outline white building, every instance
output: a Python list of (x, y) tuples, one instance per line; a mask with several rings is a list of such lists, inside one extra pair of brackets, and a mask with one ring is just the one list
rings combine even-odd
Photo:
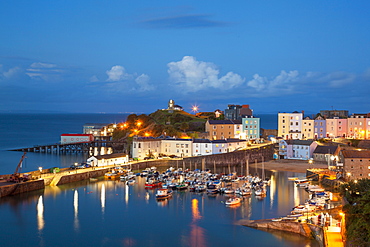
[(62, 134), (61, 137), (61, 144), (81, 143), (85, 142), (89, 142), (94, 140), (94, 136), (91, 134)]
[(247, 142), (246, 140), (236, 139), (225, 139), (223, 140), (212, 140), (212, 154), (216, 154), (225, 153), (236, 151), (247, 147)]
[(161, 138), (134, 138), (132, 146), (132, 157), (135, 158), (139, 159), (143, 159), (146, 157), (158, 157), (160, 153), (163, 153), (161, 149), (162, 147)]
[(279, 142), (279, 155), (280, 159), (293, 159), (308, 160), (313, 157), (313, 153), (316, 148), (318, 144), (315, 141), (311, 140), (286, 140), (280, 139)]
[(193, 152), (192, 151), (192, 139), (187, 139), (171, 138), (167, 138), (162, 140), (162, 149), (161, 147), (162, 152), (161, 153), (168, 155), (174, 155), (180, 157), (187, 157), (192, 156)]
[(146, 157), (151, 157), (156, 158), (161, 155), (165, 155), (167, 156), (174, 155), (180, 157), (188, 157), (193, 155), (192, 150), (193, 150), (192, 145), (192, 139), (168, 138), (134, 138), (132, 148), (132, 158), (143, 159)]
[(278, 137), (282, 137), (284, 139), (302, 139), (302, 125), (303, 113), (301, 112), (294, 112), (292, 113), (278, 113)]
[(93, 156), (87, 159), (87, 164), (90, 164), (91, 166), (98, 167), (114, 165), (120, 166), (123, 165), (128, 165), (129, 163), (129, 158), (127, 154), (123, 153), (113, 153), (115, 154), (101, 155)]
[(193, 142), (193, 156), (200, 156), (213, 154), (212, 151), (212, 141), (211, 141), (207, 139), (194, 139)]

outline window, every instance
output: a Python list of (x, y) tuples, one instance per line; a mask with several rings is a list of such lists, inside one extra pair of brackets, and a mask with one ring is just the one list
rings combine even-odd
[(214, 124), (213, 127), (213, 129), (216, 129), (217, 128)]
[(138, 143), (138, 148), (141, 148), (141, 143)]

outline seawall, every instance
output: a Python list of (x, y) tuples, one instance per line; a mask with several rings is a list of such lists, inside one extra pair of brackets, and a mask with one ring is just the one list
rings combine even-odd
[(102, 169), (89, 171), (72, 174), (67, 174), (63, 175), (58, 178), (58, 176), (54, 177), (52, 181), (51, 180), (50, 185), (56, 185), (56, 186), (69, 183), (75, 182), (88, 179), (91, 178), (95, 178), (103, 176), (109, 170), (107, 167), (106, 169)]
[(18, 183), (7, 184), (0, 186), (0, 198), (6, 196), (8, 196), (23, 193), (32, 191), (37, 190), (44, 189), (45, 187), (44, 181), (42, 180), (33, 180), (35, 181), (30, 181), (26, 182)]
[(263, 219), (261, 220), (238, 220), (238, 224), (249, 227), (256, 228), (261, 230), (266, 229), (270, 229), (277, 230), (299, 234), (308, 238), (314, 238), (319, 242), (320, 246), (324, 246), (324, 236), (322, 228), (315, 225), (304, 223), (306, 222), (290, 221), (273, 221), (269, 219)]

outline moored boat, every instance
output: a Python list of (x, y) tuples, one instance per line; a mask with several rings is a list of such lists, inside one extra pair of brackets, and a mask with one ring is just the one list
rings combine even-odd
[(121, 175), (115, 172), (108, 172), (107, 173), (106, 172), (104, 176), (106, 179), (115, 180), (113, 179), (118, 179), (120, 176)]
[(241, 199), (238, 197), (231, 197), (233, 198), (229, 198), (225, 203), (227, 205), (237, 205), (241, 203)]
[(149, 181), (145, 182), (145, 188), (150, 188), (148, 189), (155, 188), (161, 187), (162, 184), (163, 183), (157, 180), (147, 180)]
[(170, 198), (172, 195), (172, 191), (167, 189), (158, 189), (156, 193), (156, 199), (158, 200)]

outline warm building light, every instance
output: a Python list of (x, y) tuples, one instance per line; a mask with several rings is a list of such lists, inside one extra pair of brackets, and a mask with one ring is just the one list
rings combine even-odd
[(143, 122), (139, 121), (135, 124), (139, 127), (143, 124), (141, 123)]
[(147, 132), (146, 131), (144, 135), (147, 137), (151, 136), (149, 135), (151, 134)]

